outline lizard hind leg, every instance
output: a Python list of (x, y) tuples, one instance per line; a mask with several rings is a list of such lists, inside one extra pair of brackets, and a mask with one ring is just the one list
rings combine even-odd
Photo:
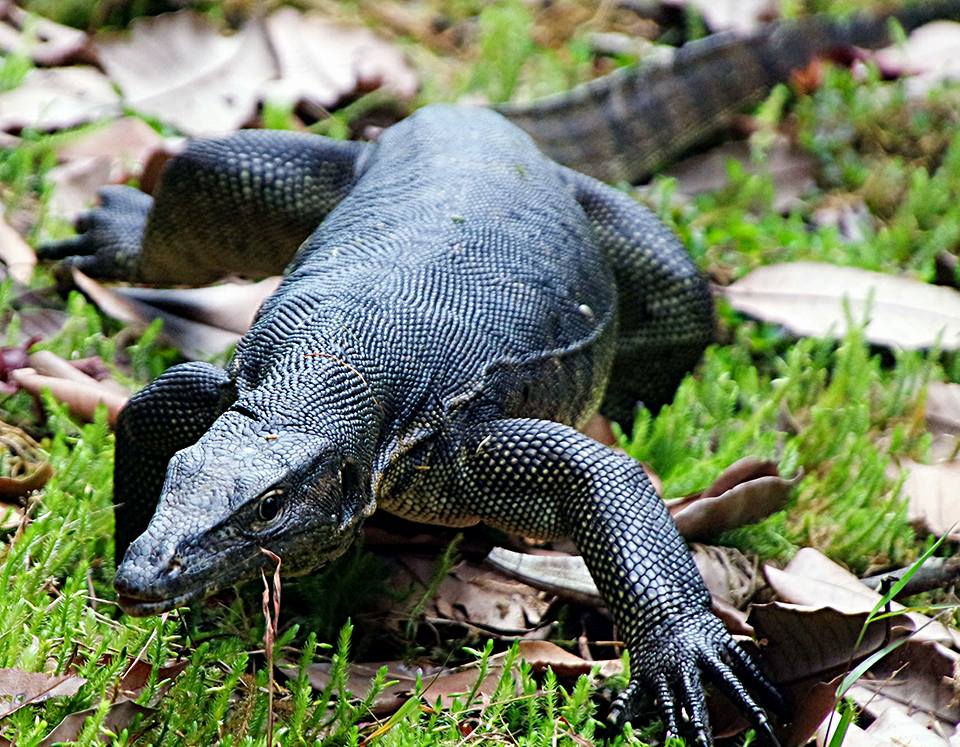
[(601, 412), (626, 428), (632, 425), (635, 408), (639, 402), (654, 412), (669, 402), (682, 379), (697, 363), (714, 335), (714, 308), (707, 280), (693, 262), (678, 237), (649, 210), (624, 193), (572, 170), (564, 169), (563, 174), (573, 188), (576, 198), (591, 222), (595, 236), (613, 269), (618, 292), (619, 333), (615, 358)]
[(145, 530), (157, 506), (170, 460), (176, 452), (194, 444), (206, 431), (229, 404), (232, 388), (226, 371), (206, 363), (185, 363), (171, 368), (134, 396), (121, 412), (117, 422), (114, 476), (115, 536), (115, 557), (118, 567), (129, 545)]

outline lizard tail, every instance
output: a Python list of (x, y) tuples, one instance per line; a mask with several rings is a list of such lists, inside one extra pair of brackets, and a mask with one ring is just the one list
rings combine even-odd
[(529, 133), (547, 155), (558, 162), (608, 182), (639, 181), (713, 135), (743, 109), (760, 102), (775, 84), (788, 81), (792, 72), (806, 66), (816, 56), (849, 46), (876, 48), (891, 43), (890, 20), (895, 19), (908, 31), (936, 19), (960, 19), (960, 0), (916, 0), (911, 5), (886, 14), (859, 13), (840, 19), (820, 15), (768, 24), (748, 34), (722, 33), (686, 44), (664, 60), (621, 69), (570, 91), (526, 104), (501, 106), (497, 110)]

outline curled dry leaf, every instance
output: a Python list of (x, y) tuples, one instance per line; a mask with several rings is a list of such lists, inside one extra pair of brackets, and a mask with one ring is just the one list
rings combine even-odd
[(54, 697), (74, 696), (87, 681), (83, 678), (72, 675), (51, 675), (44, 673), (27, 672), (17, 669), (0, 669), (0, 718), (4, 718), (24, 706), (39, 703)]
[(279, 284), (280, 278), (269, 278), (256, 283), (226, 283), (217, 286), (189, 289), (158, 289), (106, 286), (74, 269), (72, 275), (75, 285), (106, 314), (120, 321), (139, 326), (145, 326), (158, 317), (163, 320), (163, 340), (181, 350), (186, 357), (193, 359), (207, 359), (228, 350), (249, 327), (260, 305)]
[(688, 540), (701, 540), (713, 537), (725, 531), (758, 521), (784, 508), (794, 485), (800, 480), (799, 475), (789, 480), (779, 476), (776, 463), (747, 458), (736, 463), (726, 470), (708, 490), (701, 494), (669, 502), (668, 507), (682, 536)]
[(11, 277), (17, 282), (23, 285), (28, 285), (32, 277), (33, 269), (37, 261), (35, 253), (17, 231), (6, 222), (2, 208), (0, 208), (0, 260), (6, 267)]
[(53, 475), (53, 470), (40, 446), (25, 432), (16, 427), (0, 421), (0, 443), (3, 447), (0, 471), (0, 501), (21, 504), (31, 492), (41, 489)]
[(276, 66), (261, 23), (254, 21), (232, 36), (223, 35), (205, 15), (190, 10), (151, 17), (140, 17), (132, 23), (130, 37), (99, 33), (94, 40), (97, 53), (110, 78), (118, 84), (128, 105), (172, 124), (186, 134), (197, 136), (230, 132), (251, 121), (255, 116), (260, 86), (276, 75)]
[(902, 465), (907, 471), (907, 477), (902, 490), (908, 501), (908, 520), (918, 531), (941, 536), (945, 534), (953, 541), (960, 540), (960, 462), (951, 462), (927, 465), (909, 461)]
[(817, 161), (811, 156), (801, 151), (785, 136), (777, 136), (762, 161), (754, 160), (750, 144), (746, 141), (737, 141), (725, 143), (700, 154), (684, 159), (666, 171), (666, 175), (676, 179), (676, 196), (681, 199), (690, 199), (704, 192), (720, 190), (729, 183), (729, 164), (731, 160), (740, 163), (747, 173), (763, 175), (768, 175), (772, 178), (775, 190), (773, 208), (779, 212), (786, 212), (800, 203), (802, 197), (816, 188)]
[[(820, 606), (829, 606), (842, 612), (853, 614), (871, 611), (882, 596), (867, 587), (855, 576), (813, 548), (802, 548), (783, 571), (767, 565), (764, 570), (767, 581), (781, 599), (790, 603)], [(905, 613), (913, 623), (915, 640), (935, 641), (960, 651), (960, 631), (942, 624), (916, 612)], [(895, 602), (891, 604), (892, 611), (902, 610), (903, 606)]]
[(815, 336), (843, 336), (850, 324), (859, 325), (866, 320), (865, 336), (870, 343), (906, 349), (923, 349), (937, 345), (946, 350), (960, 349), (960, 291), (911, 279), (853, 268), (813, 262), (797, 262), (760, 267), (719, 292), (739, 311), (760, 320), (779, 324), (797, 334)]
[(115, 424), (117, 417), (129, 398), (91, 378), (88, 382), (41, 375), (31, 368), (23, 368), (13, 372), (11, 377), (18, 386), (38, 397), (43, 391), (49, 391), (53, 397), (67, 405), (73, 414), (86, 420), (92, 420), (99, 405), (106, 405), (108, 413), (108, 420), (111, 425)]
[(19, 130), (25, 128), (44, 130), (56, 130), (68, 128), (117, 114), (120, 107), (120, 100), (109, 79), (93, 67), (82, 66), (43, 70), (36, 69), (29, 72), (20, 86), (0, 94), (0, 130)]
[(312, 116), (318, 118), (325, 114), (326, 109), (359, 89), (382, 88), (403, 99), (412, 97), (418, 89), (418, 78), (398, 48), (366, 29), (345, 27), (314, 15), (305, 15), (292, 8), (280, 8), (266, 20), (266, 32), (279, 65), (279, 79), (265, 83), (264, 94), (268, 100), (305, 107)]

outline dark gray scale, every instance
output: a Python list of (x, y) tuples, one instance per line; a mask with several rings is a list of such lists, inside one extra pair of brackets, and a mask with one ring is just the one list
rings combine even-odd
[(118, 590), (123, 608), (136, 615), (162, 612), (254, 575), (264, 566), (263, 546), (280, 555), (289, 573), (308, 573), (344, 551), (376, 505), (408, 518), (452, 526), (482, 522), (530, 536), (575, 540), (631, 651), (634, 676), (613, 710), (628, 719), (642, 686), (657, 694), (671, 729), (709, 740), (701, 673), (718, 684), (758, 727), (769, 730), (765, 716), (744, 685), (775, 705), (778, 695), (710, 611), (710, 597), (675, 527), (639, 464), (576, 431), (598, 409), (628, 421), (638, 400), (654, 408), (666, 401), (712, 337), (713, 309), (706, 282), (673, 234), (628, 196), (544, 158), (527, 135), (490, 110), (431, 105), (383, 133), (376, 145), (364, 146), (282, 134), (237, 136), (193, 143), (169, 165), (155, 203), (122, 190), (91, 214), (80, 237), (46, 251), (97, 275), (203, 282), (214, 272), (270, 273), (289, 262), (283, 283), (263, 305), (226, 373), (204, 363), (176, 366), (139, 393), (119, 417), (116, 469)]

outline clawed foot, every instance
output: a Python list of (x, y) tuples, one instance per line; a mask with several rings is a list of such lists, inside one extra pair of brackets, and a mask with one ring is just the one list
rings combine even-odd
[(38, 249), (38, 258), (58, 261), (57, 273), (66, 273), (71, 268), (77, 268), (89, 276), (102, 279), (119, 279), (136, 281), (140, 273), (140, 247), (148, 214), (153, 202), (151, 197), (133, 188), (122, 186), (109, 186), (100, 190), (100, 206), (80, 216), (75, 225), (78, 235), (69, 239), (46, 243)]
[(764, 741), (771, 745), (779, 745), (764, 709), (756, 703), (748, 691), (749, 687), (767, 707), (778, 714), (784, 713), (784, 702), (776, 688), (746, 653), (732, 638), (718, 619), (708, 612), (675, 622), (665, 634), (639, 642), (631, 648), (632, 677), (629, 684), (613, 703), (608, 719), (619, 728), (634, 715), (634, 708), (641, 692), (651, 690), (667, 723), (667, 737), (684, 737), (690, 742), (707, 747), (713, 745), (701, 672), (742, 712)]

